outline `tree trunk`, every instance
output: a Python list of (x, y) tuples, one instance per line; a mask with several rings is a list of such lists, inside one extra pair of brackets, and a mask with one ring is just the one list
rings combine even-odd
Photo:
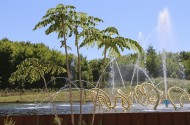
[(96, 87), (98, 87), (97, 94), (95, 99), (95, 103), (92, 117), (91, 125), (93, 125), (94, 124), (95, 114), (97, 101), (100, 87), (100, 83), (102, 82), (104, 70), (106, 59), (106, 51), (107, 49), (105, 45), (104, 53), (104, 57), (103, 61), (100, 72), (101, 76), (100, 74), (100, 78), (98, 82), (98, 86)]
[(44, 82), (45, 87), (45, 91), (49, 94), (48, 90), (47, 83), (44, 77), (44, 75), (43, 77), (40, 73), (40, 75), (42, 78)]
[(102, 69), (102, 75), (103, 73), (104, 68), (105, 66), (106, 60), (106, 56), (107, 52), (106, 54), (107, 48), (105, 45), (104, 55), (103, 64), (102, 63), (102, 67), (101, 71)]
[(70, 75), (69, 65), (68, 54), (67, 50), (66, 37), (64, 33), (64, 44), (66, 57), (66, 61), (67, 71), (68, 79), (69, 89), (70, 99), (70, 103), (71, 109), (70, 107), (71, 113), (71, 119), (72, 125), (74, 125), (74, 120), (73, 107), (73, 103), (72, 90), (71, 82)]
[(53, 97), (51, 97), (49, 90), (48, 92), (47, 82), (45, 78), (42, 74), (41, 75), (39, 71), (39, 73), (44, 82), (45, 86), (45, 91), (47, 92), (48, 96), (49, 97), (50, 97), (52, 105), (53, 105), (53, 110), (55, 114), (56, 117), (57, 115), (57, 113), (55, 105), (53, 101)]
[(83, 90), (83, 85), (81, 81), (81, 61), (79, 49), (78, 42), (78, 31), (76, 26), (75, 42), (77, 49), (78, 63), (78, 75), (80, 87), (80, 110), (79, 121), (79, 125), (82, 125), (82, 106), (83, 100), (82, 96)]
[[(49, 94), (46, 80), (44, 76), (44, 74), (43, 76), (41, 72), (40, 74), (40, 69), (39, 68), (35, 68), (35, 69), (43, 80), (45, 88), (45, 91)], [(41, 68), (41, 70), (42, 70), (42, 69)]]

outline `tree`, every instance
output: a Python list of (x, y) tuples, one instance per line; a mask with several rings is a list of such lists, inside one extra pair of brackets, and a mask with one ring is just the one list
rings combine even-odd
[(13, 67), (12, 69), (12, 63), (13, 51), (13, 47), (10, 41), (9, 41), (4, 40), (0, 41), (0, 75), (1, 79), (2, 83), (1, 81), (1, 86), (0, 86), (1, 88), (5, 88), (9, 87), (8, 82), (8, 80), (12, 71)]
[(190, 80), (190, 59), (187, 60), (183, 62), (183, 63), (185, 71), (185, 75), (186, 79)]
[(71, 113), (71, 120), (73, 125), (74, 125), (73, 105), (73, 101), (71, 87), (71, 81), (69, 67), (68, 57), (68, 53), (67, 38), (70, 37), (73, 31), (72, 30), (71, 24), (73, 23), (72, 21), (73, 15), (74, 17), (75, 8), (74, 6), (68, 5), (66, 6), (62, 4), (59, 4), (54, 8), (49, 9), (46, 13), (44, 17), (43, 15), (42, 21), (41, 21), (35, 25), (34, 30), (38, 29), (39, 28), (49, 26), (48, 29), (47, 28), (45, 32), (48, 36), (51, 33), (55, 32), (58, 33), (58, 38), (62, 38), (63, 39), (61, 42), (61, 46), (64, 47), (66, 56), (67, 70), (68, 81), (70, 90), (70, 95)]
[(89, 63), (90, 67), (92, 70), (93, 82), (97, 82), (100, 76), (100, 75), (99, 72), (100, 74), (99, 70), (101, 66), (101, 62), (99, 58), (99, 60), (97, 59), (92, 59), (94, 60), (90, 60)]
[(154, 77), (158, 77), (159, 75), (159, 73), (161, 62), (157, 54), (156, 53), (154, 48), (152, 48), (154, 47), (150, 45), (147, 50), (146, 57), (147, 55), (146, 59), (147, 57), (146, 64), (146, 68), (148, 71), (150, 76)]
[(180, 59), (179, 61), (179, 55), (176, 53), (167, 52), (166, 55), (167, 59), (166, 57), (167, 72), (167, 76), (170, 77), (171, 75), (174, 79), (174, 77), (178, 78), (182, 78), (184, 77), (180, 75), (183, 75), (180, 73), (184, 72), (182, 70), (184, 69), (181, 69), (180, 62), (179, 63)]
[(190, 77), (190, 52), (182, 51), (182, 53), (181, 51), (179, 55), (180, 57), (180, 61), (182, 65), (183, 70), (185, 70), (185, 75), (186, 79), (188, 79), (189, 81)]
[(184, 61), (190, 59), (190, 52), (183, 51), (179, 53), (180, 59), (182, 61)]
[(169, 76), (172, 78), (177, 78), (178, 77), (175, 71)]
[[(96, 43), (98, 47), (98, 49), (103, 48), (103, 60), (104, 60), (102, 65), (101, 72), (102, 72), (105, 65), (105, 61), (107, 57), (107, 55), (116, 56), (121, 56), (120, 50), (123, 51), (127, 48), (127, 49), (131, 49), (131, 48), (136, 50), (140, 52), (143, 50), (141, 46), (135, 41), (131, 39), (127, 38), (126, 38), (119, 36), (118, 30), (114, 27), (108, 27), (104, 30), (100, 31), (99, 30), (94, 28), (89, 29), (83, 33), (86, 35), (88, 35), (86, 38), (80, 46), (81, 47), (85, 45), (92, 45)], [(88, 34), (93, 34), (91, 35)]]
[[(84, 40), (83, 43), (81, 43), (80, 47), (82, 47), (85, 45), (91, 45), (95, 43), (95, 41), (99, 49), (101, 48), (105, 48), (103, 50), (103, 63), (101, 67), (100, 71), (102, 75), (98, 83), (98, 88), (100, 88), (100, 84), (103, 78), (104, 74), (104, 69), (106, 61), (107, 56), (107, 52), (109, 52), (110, 55), (119, 56), (121, 55), (119, 50), (124, 51), (125, 48), (129, 49), (132, 48), (137, 48), (141, 51), (142, 49), (140, 45), (135, 41), (130, 39), (119, 36), (119, 34), (118, 30), (114, 27), (108, 27), (104, 30), (100, 31), (98, 29), (94, 28), (90, 28), (83, 32), (84, 35), (87, 36)], [(94, 112), (93, 114), (92, 125), (93, 123), (95, 114)], [(98, 90), (97, 94), (98, 96), (99, 91)], [(96, 108), (95, 107), (94, 111), (95, 113)], [(96, 99), (97, 101), (97, 96), (96, 97), (95, 101)]]
[(75, 32), (73, 32), (75, 36), (75, 45), (77, 49), (78, 64), (77, 68), (78, 66), (78, 75), (80, 87), (81, 88), (80, 91), (80, 111), (79, 124), (81, 125), (82, 123), (82, 105), (83, 101), (82, 97), (83, 89), (82, 91), (83, 85), (81, 81), (81, 61), (79, 49), (79, 41), (81, 36), (82, 38), (82, 32), (79, 31), (80, 28), (82, 31), (88, 28), (88, 27), (95, 26), (97, 22), (102, 22), (102, 20), (101, 19), (90, 16), (89, 16), (85, 13), (79, 12), (75, 12), (75, 15), (73, 17), (73, 21), (72, 26), (73, 24), (73, 31)]
[[(65, 61), (66, 60), (65, 55), (64, 55), (59, 51), (50, 49), (44, 44), (43, 43), (39, 43), (33, 44), (28, 41), (27, 42), (23, 41), (10, 41), (6, 39), (2, 39), (4, 40), (0, 40), (0, 75), (2, 83), (0, 84), (1, 88), (1, 89), (8, 88), (10, 89), (20, 87), (19, 83), (14, 84), (14, 85), (10, 83), (9, 82), (8, 80), (12, 73), (16, 71), (17, 70), (16, 67), (18, 65), (22, 62), (27, 58), (38, 58), (38, 59), (46, 62), (49, 61), (52, 63), (55, 63), (55, 65), (64, 66), (62, 67), (66, 68)], [(41, 87), (40, 81), (37, 81), (33, 84), (24, 84), (26, 89), (34, 88), (38, 88)], [(66, 76), (66, 72), (62, 75)], [(46, 76), (47, 78), (45, 79), (49, 80), (48, 77), (48, 76)]]
[(41, 79), (43, 79), (44, 84), (46, 91), (47, 92), (48, 92), (47, 83), (46, 78), (45, 80), (45, 75), (48, 74), (52, 75), (57, 74), (57, 75), (62, 73), (66, 72), (65, 68), (55, 65), (50, 62), (45, 62), (40, 60), (36, 58), (27, 58), (17, 66), (17, 70), (11, 74), (11, 78), (10, 76), (9, 80), (11, 83), (18, 82), (25, 83), (23, 82), (28, 82), (32, 83)]
[[(52, 75), (56, 74), (60, 74), (66, 72), (66, 70), (62, 67), (55, 65), (51, 64), (53, 63), (48, 63), (40, 60), (36, 58), (27, 58), (17, 66), (17, 70), (11, 74), (11, 77), (9, 78), (9, 82), (13, 83), (18, 82), (21, 89), (22, 87), (23, 89), (24, 83), (28, 82), (31, 83), (38, 81), (38, 80), (43, 79), (44, 84), (45, 88), (45, 91), (49, 94), (47, 86), (47, 82), (45, 78), (45, 75), (48, 74)], [(20, 92), (21, 100), (22, 98), (21, 94)]]

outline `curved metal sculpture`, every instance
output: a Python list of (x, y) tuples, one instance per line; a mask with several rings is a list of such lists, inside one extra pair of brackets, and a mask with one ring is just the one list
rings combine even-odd
[(96, 88), (92, 88), (90, 91), (90, 94), (92, 98), (92, 102), (94, 105), (103, 107), (103, 105), (107, 107), (109, 109), (115, 108), (115, 104), (114, 106), (111, 105), (111, 101), (109, 97), (106, 93), (106, 92), (101, 89)]
[[(132, 105), (133, 101), (132, 101), (132, 93), (130, 92), (129, 95), (127, 95), (120, 89), (117, 90), (118, 93), (118, 96), (116, 98), (121, 98), (122, 101), (122, 107), (125, 108), (127, 111)], [(124, 105), (127, 104), (127, 106)], [(116, 99), (115, 99), (116, 100)], [(116, 102), (116, 101), (115, 102)]]
[[(174, 98), (172, 98), (173, 93), (171, 92), (177, 92), (179, 94), (180, 92), (181, 96), (179, 96), (179, 103), (182, 108), (183, 106), (183, 99), (186, 98), (187, 98), (190, 103), (190, 95), (183, 89), (179, 87), (172, 87), (168, 89), (168, 97), (175, 110), (177, 109), (177, 108), (174, 102)], [(175, 95), (175, 100), (178, 96)]]
[[(117, 90), (117, 94), (114, 98), (114, 102), (111, 102), (111, 100), (109, 96), (106, 92), (101, 89), (96, 88), (92, 88), (90, 91), (90, 94), (92, 98), (92, 102), (94, 105), (103, 107), (104, 106), (109, 109), (113, 109), (116, 107), (117, 99), (121, 99), (122, 103), (122, 107), (126, 109), (126, 110), (130, 108), (131, 107), (133, 102), (132, 97), (133, 95), (131, 91), (128, 95), (124, 93), (121, 89), (115, 89)], [(144, 83), (140, 85), (137, 85), (135, 88), (135, 97), (137, 98), (138, 102), (144, 106), (146, 106), (149, 104), (153, 105), (153, 109), (156, 110), (157, 108), (157, 107), (161, 101), (160, 96), (164, 93), (156, 88), (153, 84), (148, 83)], [(183, 98), (183, 97), (184, 96), (180, 97)]]
[(104, 106), (109, 109), (114, 109), (116, 107), (117, 99), (121, 99), (122, 103), (122, 107), (126, 109), (126, 110), (130, 108), (132, 104), (132, 94), (130, 91), (129, 95), (126, 95), (121, 89), (117, 89), (117, 94), (115, 98), (114, 99), (113, 106), (110, 98), (106, 93), (106, 92), (101, 89), (95, 88), (94, 88), (90, 90), (90, 94), (92, 98), (92, 102), (94, 105), (103, 107)]
[(143, 105), (143, 106), (147, 106), (148, 105), (147, 100), (146, 94), (145, 90), (142, 89), (145, 89), (140, 86), (142, 85), (138, 85), (135, 87), (134, 94), (135, 92), (135, 96), (139, 103)]
[(158, 105), (160, 102), (160, 92), (156, 89), (154, 85), (149, 83), (144, 83), (140, 85), (137, 85), (135, 88), (135, 97), (137, 98), (138, 102), (142, 104), (143, 106), (147, 106), (149, 104), (154, 105), (154, 110), (156, 110)]

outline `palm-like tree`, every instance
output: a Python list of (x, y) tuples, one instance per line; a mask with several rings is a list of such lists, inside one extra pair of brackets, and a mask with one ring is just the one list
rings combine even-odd
[[(141, 46), (135, 41), (131, 39), (126, 38), (119, 36), (118, 30), (114, 27), (107, 27), (106, 29), (101, 31), (95, 28), (90, 28), (84, 31), (83, 30), (83, 35), (88, 36), (84, 39), (83, 43), (81, 43), (80, 47), (82, 47), (86, 45), (91, 46), (89, 45), (93, 45), (96, 43), (99, 49), (102, 48), (104, 48), (103, 53), (103, 63), (101, 67), (100, 73), (101, 73), (103, 77), (103, 74), (105, 65), (107, 56), (108, 55), (107, 52), (109, 52), (109, 54), (112, 54), (116, 56), (116, 55), (120, 56), (120, 50), (123, 51), (124, 51), (125, 48), (129, 49), (132, 48), (137, 50), (141, 52), (142, 50)], [(96, 107), (95, 105), (93, 116), (91, 125), (93, 125), (95, 114)], [(102, 77), (100, 77), (100, 79), (98, 83), (98, 88), (99, 88), (100, 88), (100, 84), (102, 80)], [(100, 90), (98, 89), (96, 98), (95, 100), (97, 101), (97, 98), (99, 91)]]
[[(89, 46), (97, 43), (98, 49), (103, 48), (103, 59), (104, 59), (103, 63), (102, 68), (104, 68), (105, 64), (105, 61), (108, 55), (120, 56), (121, 55), (120, 50), (123, 51), (125, 50), (123, 49), (132, 49), (136, 50), (140, 52), (143, 50), (141, 46), (135, 41), (131, 39), (127, 38), (126, 38), (119, 36), (118, 30), (114, 27), (107, 27), (106, 29), (101, 31), (95, 28), (90, 28), (83, 32), (87, 37), (86, 38), (80, 46), (81, 47), (85, 46), (85, 45)], [(101, 69), (102, 72), (104, 70), (102, 69)]]
[(74, 121), (73, 106), (73, 101), (71, 89), (71, 80), (69, 68), (68, 55), (68, 49), (67, 42), (67, 38), (70, 37), (73, 31), (72, 30), (71, 24), (73, 23), (72, 19), (74, 15), (75, 9), (75, 7), (73, 6), (68, 5), (66, 6), (62, 4), (60, 4), (53, 8), (49, 9), (43, 17), (41, 21), (35, 25), (34, 30), (44, 27), (49, 26), (48, 29), (47, 28), (45, 32), (48, 36), (51, 33), (55, 32), (58, 34), (58, 38), (62, 38), (63, 39), (61, 42), (61, 47), (64, 47), (65, 49), (66, 58), (67, 72), (68, 80), (70, 91), (70, 95), (71, 113), (71, 120), (73, 125), (74, 125)]
[(79, 124), (81, 125), (82, 123), (82, 104), (83, 100), (82, 97), (83, 89), (82, 91), (83, 86), (81, 80), (81, 61), (79, 47), (79, 40), (81, 36), (82, 38), (82, 32), (78, 31), (80, 30), (82, 31), (88, 28), (89, 27), (97, 25), (96, 23), (99, 22), (104, 22), (101, 19), (90, 16), (89, 16), (85, 13), (79, 12), (75, 12), (74, 16), (73, 17), (73, 21), (72, 26), (74, 33), (73, 31), (75, 38), (75, 45), (77, 49), (78, 63), (78, 75), (80, 87), (81, 88), (80, 91), (80, 111)]

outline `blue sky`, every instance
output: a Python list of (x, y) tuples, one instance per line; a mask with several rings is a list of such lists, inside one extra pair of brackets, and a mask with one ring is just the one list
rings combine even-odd
[[(98, 25), (99, 29), (103, 29), (109, 26), (115, 26), (119, 31), (120, 35), (129, 38), (136, 40), (146, 49), (148, 45), (152, 44), (158, 52), (162, 46), (159, 41), (157, 30), (160, 14), (163, 10), (167, 10), (170, 20), (171, 27), (172, 37), (170, 44), (165, 46), (165, 49), (169, 51), (179, 52), (180, 51), (189, 51), (189, 46), (188, 42), (190, 34), (190, 20), (189, 16), (190, 8), (190, 1), (186, 0), (181, 1), (177, 0), (87, 0), (33, 0), (1, 0), (0, 15), (0, 39), (6, 37), (13, 41), (31, 41), (32, 43), (36, 43), (43, 42), (51, 48), (60, 50), (64, 52), (63, 48), (60, 48), (60, 40), (58, 40), (56, 34), (46, 35), (44, 34), (45, 28), (40, 29), (35, 31), (31, 30), (34, 28), (35, 24), (39, 22), (48, 9), (54, 7), (60, 3), (67, 5), (74, 5), (77, 11), (84, 12), (88, 13), (89, 15), (98, 17), (104, 20), (104, 23)], [(83, 48), (81, 51), (83, 55), (87, 56), (88, 59), (101, 58), (102, 56), (102, 51), (95, 48)], [(67, 42), (69, 42), (72, 49), (71, 53), (77, 53), (73, 43), (75, 42), (71, 39)], [(131, 51), (126, 50), (123, 54), (129, 53)]]

